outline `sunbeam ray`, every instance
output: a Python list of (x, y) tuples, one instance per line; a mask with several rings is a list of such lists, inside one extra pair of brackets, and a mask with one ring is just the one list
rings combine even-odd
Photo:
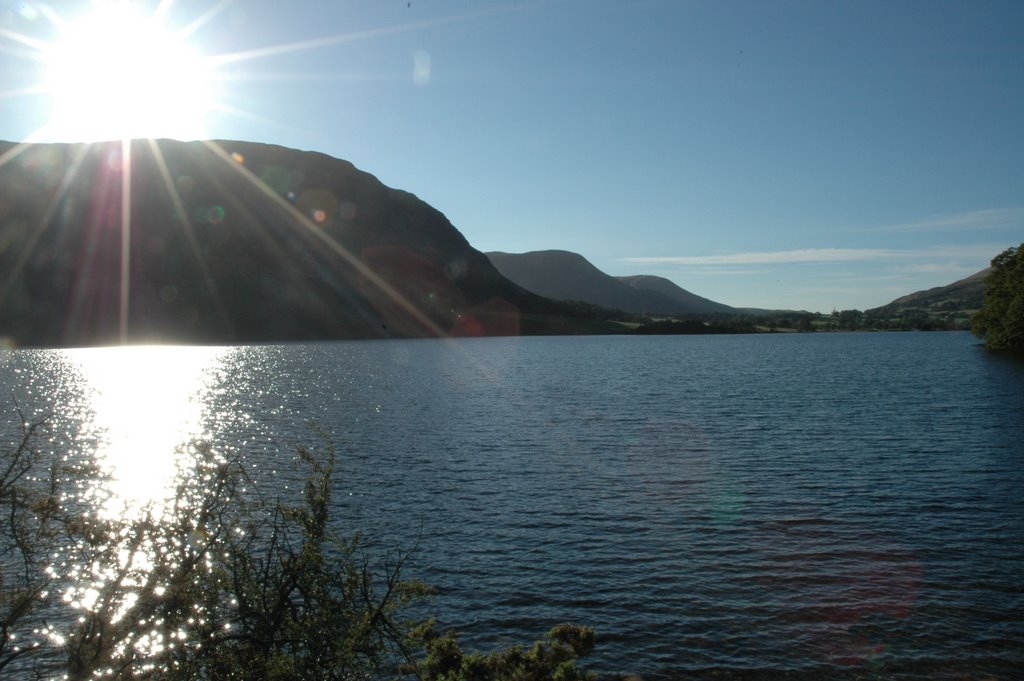
[(65, 19), (61, 16), (48, 4), (41, 4), (38, 8), (42, 15), (56, 27), (61, 30), (66, 30), (69, 24)]
[(162, 22), (170, 9), (174, 4), (175, 0), (159, 0), (157, 6), (152, 13), (152, 17), (158, 21)]
[(24, 142), (17, 144), (7, 151), (0, 155), (0, 169), (7, 163), (10, 162), (26, 151), (29, 148), (34, 144), (31, 142)]
[(179, 36), (184, 39), (191, 35), (205, 25), (229, 6), (234, 3), (234, 0), (221, 0), (190, 23), (179, 32)]
[(396, 35), (455, 24), (486, 16), (491, 16), (508, 11), (508, 8), (492, 8), (484, 10), (417, 22), (411, 22), (394, 26), (344, 33), (241, 51), (207, 57), (213, 64), (220, 65), (315, 49), (335, 45)]
[(230, 167), (234, 169), (255, 188), (287, 213), (309, 233), (314, 236), (376, 287), (401, 309), (436, 337), (446, 337), (450, 335), (409, 301), (405, 296), (334, 239), (325, 233), (309, 218), (296, 209), (293, 205), (265, 184), (243, 165), (235, 161), (229, 153), (218, 144), (212, 141), (204, 141), (205, 145)]
[(173, 205), (175, 216), (183, 231), (202, 274), (206, 286), (220, 315), (226, 317), (227, 313), (223, 306), (214, 281), (205, 262), (202, 257), (201, 250), (184, 207), (179, 193), (175, 185), (158, 142), (151, 139), (146, 140), (149, 146), (159, 173)]
[(33, 61), (43, 63), (44, 59), (38, 51), (32, 51), (25, 49), (12, 47), (7, 45), (0, 44), (0, 53), (4, 53), (27, 61)]
[(283, 131), (289, 131), (294, 129), (288, 125), (275, 120), (231, 105), (220, 101), (216, 100), (208, 104), (211, 111), (218, 111), (232, 115), (247, 120), (276, 128)]
[(0, 289), (0, 304), (5, 300), (13, 284), (17, 280), (26, 264), (34, 251), (35, 247), (49, 225), (61, 201), (73, 185), (73, 181), (86, 157), (90, 145), (81, 145), (76, 148), (75, 154), (62, 179), (37, 226), (31, 233), (27, 241), (19, 254), (18, 258)]
[(45, 94), (46, 92), (46, 88), (38, 84), (12, 90), (0, 91), (0, 99), (10, 99), (29, 96)]
[(242, 73), (236, 72), (222, 79), (233, 83), (246, 82), (266, 82), (279, 81), (292, 83), (297, 82), (346, 82), (355, 83), (400, 81), (405, 82), (409, 78), (404, 74), (398, 75), (391, 73), (370, 74), (366, 73), (343, 73), (284, 71), (277, 72), (262, 71)]
[(121, 246), (119, 312), (119, 338), (122, 345), (127, 342), (130, 295), (131, 255), (131, 189), (132, 165), (131, 140), (121, 140)]
[(37, 39), (8, 29), (0, 28), (0, 38), (5, 38), (11, 41), (35, 50), (32, 58), (43, 62), (45, 53), (52, 49), (52, 43)]

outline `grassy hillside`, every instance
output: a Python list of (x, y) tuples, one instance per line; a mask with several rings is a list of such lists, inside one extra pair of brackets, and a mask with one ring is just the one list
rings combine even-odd
[(981, 307), (984, 293), (984, 280), (990, 270), (987, 268), (970, 276), (947, 285), (916, 292), (898, 298), (886, 305), (865, 311), (865, 317), (890, 323), (906, 321), (961, 328), (968, 328), (971, 316)]

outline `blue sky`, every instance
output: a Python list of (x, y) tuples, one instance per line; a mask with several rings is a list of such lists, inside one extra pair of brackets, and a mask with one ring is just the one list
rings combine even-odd
[[(180, 1), (160, 9), (162, 25), (174, 31), (189, 27), (187, 42), (216, 73), (208, 90), (190, 90), (206, 136), (273, 143), (335, 155), (435, 205), (479, 250), (523, 251), (556, 248), (577, 251), (610, 275), (658, 274), (693, 292), (730, 305), (817, 310), (876, 307), (911, 291), (945, 284), (978, 271), (999, 251), (1024, 240), (1024, 2), (860, 1), (754, 2), (651, 0), (522, 1), (398, 0), (314, 2)], [(89, 3), (0, 2), (0, 139), (75, 141), (87, 132), (51, 126), (55, 93), (47, 88), (48, 51), (90, 8)], [(152, 136), (186, 136), (165, 120)], [(141, 11), (151, 16), (158, 5), (143, 3)]]

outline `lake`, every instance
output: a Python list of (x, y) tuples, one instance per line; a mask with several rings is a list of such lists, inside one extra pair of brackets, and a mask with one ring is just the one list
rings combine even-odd
[(264, 489), (294, 489), (302, 481), (294, 466), (294, 445), (332, 443), (339, 457), (334, 501), (341, 530), (364, 530), (371, 551), (416, 550), (405, 575), (419, 577), (438, 588), (426, 610), (461, 632), (466, 647), (490, 648), (534, 640), (560, 621), (593, 625), (599, 644), (584, 666), (605, 673), (638, 673), (650, 678), (1013, 678), (1024, 668), (1024, 361), (987, 353), (968, 333), (854, 333), (653, 337), (551, 337), (347, 342), (267, 346), (8, 351), (0, 360), (2, 383), (30, 418), (50, 414), (53, 445), (107, 466), (122, 498), (152, 499), (175, 467), (177, 445), (198, 437), (243, 460)]

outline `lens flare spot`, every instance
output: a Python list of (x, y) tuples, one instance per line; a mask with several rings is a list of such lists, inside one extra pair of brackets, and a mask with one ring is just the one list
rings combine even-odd
[(303, 192), (296, 203), (297, 208), (317, 224), (321, 225), (329, 222), (333, 219), (338, 207), (337, 199), (329, 192), (325, 190), (315, 189)]
[(24, 19), (30, 21), (36, 20), (39, 16), (39, 12), (33, 4), (28, 2), (21, 2), (16, 4), (18, 14)]
[(464, 259), (460, 257), (454, 258), (446, 264), (445, 269), (448, 276), (453, 279), (460, 279), (465, 275), (468, 268)]
[(415, 53), (413, 60), (414, 64), (413, 75), (414, 84), (421, 87), (429, 84), (431, 79), (432, 71), (432, 62), (430, 54), (422, 50)]
[(357, 212), (357, 207), (355, 203), (351, 201), (343, 201), (338, 204), (337, 213), (342, 220), (349, 221), (353, 220), (356, 216)]

